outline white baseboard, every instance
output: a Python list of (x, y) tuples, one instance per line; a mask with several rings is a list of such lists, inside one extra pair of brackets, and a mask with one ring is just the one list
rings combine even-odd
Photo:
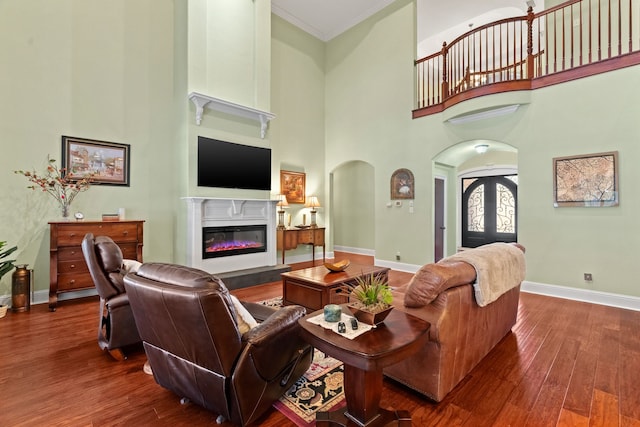
[[(597, 291), (587, 290), (533, 282), (524, 280), (520, 290), (524, 292), (590, 303), (609, 306), (637, 311), (640, 311), (640, 298), (636, 297)], [(375, 259), (375, 265), (386, 267), (399, 271), (414, 273), (422, 266)], [(98, 295), (95, 289), (86, 290), (59, 294), (59, 300), (62, 301), (77, 298)], [(31, 304), (39, 304), (48, 303), (48, 290), (40, 290), (32, 293), (32, 299)], [(311, 261), (311, 254), (302, 255), (289, 257), (286, 261), (294, 263)], [(11, 299), (11, 295), (0, 295), (0, 301), (10, 305)], [(326, 253), (327, 258), (333, 258), (333, 253)], [(354, 252), (341, 249), (333, 248), (336, 250), (355, 253)]]
[(422, 266), (417, 266), (412, 264), (402, 263), (393, 261), (374, 259), (374, 263), (376, 266), (387, 267), (393, 270), (411, 273), (415, 273)]
[[(88, 289), (79, 291), (71, 292), (60, 293), (58, 296), (58, 301), (62, 301), (79, 298), (98, 295), (96, 289)], [(39, 290), (32, 292), (30, 304), (33, 305), (40, 304), (44, 304), (49, 302), (49, 290)], [(9, 305), (11, 304), (11, 295), (0, 295), (0, 303), (5, 303)]]
[[(285, 255), (285, 264), (289, 264), (307, 262), (312, 262), (312, 253), (307, 254), (295, 255), (288, 256), (290, 255)], [(322, 260), (322, 248), (316, 248), (315, 257), (315, 261)], [(333, 252), (327, 251), (325, 254), (325, 259), (332, 259), (334, 256)], [(282, 261), (281, 254), (278, 257), (278, 262)]]
[(375, 257), (375, 250), (358, 248), (334, 245), (334, 251), (351, 253), (361, 255), (371, 256)]
[[(520, 290), (524, 292), (596, 304), (609, 306), (637, 311), (640, 311), (640, 297), (636, 297), (618, 294), (559, 286), (528, 281), (524, 280)], [(422, 266), (385, 260), (375, 259), (375, 250), (365, 250), (357, 248), (334, 246), (334, 250), (374, 256), (374, 264), (378, 266), (387, 267), (397, 271), (413, 273), (417, 272)]]
[(524, 292), (549, 296), (566, 299), (591, 303), (638, 311), (640, 311), (640, 298), (636, 297), (610, 293), (559, 286), (526, 281), (523, 281), (520, 291)]

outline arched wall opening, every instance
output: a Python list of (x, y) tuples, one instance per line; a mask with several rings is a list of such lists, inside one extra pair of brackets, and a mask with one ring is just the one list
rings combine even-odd
[(369, 163), (362, 161), (350, 161), (338, 165), (330, 174), (331, 224), (331, 239), (333, 243), (334, 250), (373, 255), (375, 254), (375, 184), (374, 167)]
[[(434, 197), (433, 216), (433, 223), (435, 240), (438, 240), (437, 232), (442, 232), (444, 244), (442, 251), (442, 256), (447, 256), (456, 252), (461, 246), (462, 241), (461, 222), (462, 208), (461, 204), (462, 194), (462, 177), (472, 177), (493, 176), (507, 174), (517, 174), (518, 166), (518, 152), (516, 148), (504, 142), (492, 140), (475, 139), (461, 142), (446, 149), (436, 155), (433, 159), (433, 175), (434, 183), (439, 179), (445, 182), (444, 197), (440, 207), (438, 197)], [(444, 218), (444, 225), (437, 224), (438, 212), (440, 210)], [(438, 248), (434, 247), (434, 260), (438, 260)], [(477, 146), (486, 146), (486, 151), (480, 153), (481, 147)]]

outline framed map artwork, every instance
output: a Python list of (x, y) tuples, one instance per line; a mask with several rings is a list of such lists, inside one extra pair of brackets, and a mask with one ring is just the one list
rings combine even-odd
[(553, 187), (554, 207), (594, 207), (619, 206), (618, 159), (618, 151), (566, 157), (553, 158)]

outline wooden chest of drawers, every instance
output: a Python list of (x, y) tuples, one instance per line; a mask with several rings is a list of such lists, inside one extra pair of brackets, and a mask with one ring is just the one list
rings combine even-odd
[(132, 259), (142, 262), (143, 232), (143, 221), (137, 220), (125, 220), (121, 221), (106, 221), (50, 222), (50, 276), (49, 309), (55, 312), (59, 293), (94, 288), (93, 283), (81, 249), (81, 243), (86, 233), (93, 233), (95, 237), (102, 235), (111, 237), (118, 244), (122, 251), (124, 259)]

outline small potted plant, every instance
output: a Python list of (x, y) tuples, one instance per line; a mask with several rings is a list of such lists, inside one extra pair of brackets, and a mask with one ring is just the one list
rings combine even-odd
[(371, 274), (361, 276), (355, 279), (355, 285), (348, 286), (350, 291), (348, 307), (356, 318), (361, 322), (366, 324), (375, 325), (381, 323), (387, 316), (392, 309), (393, 296), (386, 277), (384, 275), (371, 273)]
[[(15, 260), (6, 260), (7, 257), (16, 250), (17, 250), (17, 246), (8, 249), (2, 250), (2, 248), (6, 245), (6, 241), (0, 241), (0, 280), (7, 273), (13, 269)], [(7, 311), (7, 305), (0, 302), (0, 318), (5, 316)]]

